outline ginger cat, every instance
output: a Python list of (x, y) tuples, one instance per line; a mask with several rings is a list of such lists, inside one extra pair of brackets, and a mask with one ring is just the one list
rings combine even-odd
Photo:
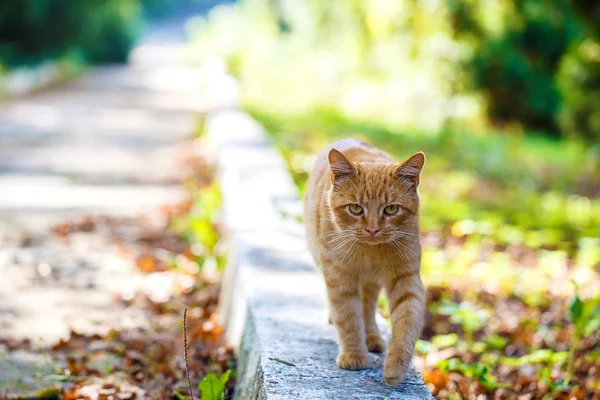
[(396, 386), (404, 379), (414, 352), (414, 347), (421, 330), (425, 308), (425, 290), (419, 275), (421, 254), (418, 223), (419, 198), (417, 192), (420, 173), (425, 161), (424, 153), (415, 154), (399, 165), (386, 153), (356, 139), (344, 139), (334, 143), (320, 154), (310, 178), (305, 199), (305, 219), (310, 249), (324, 276), (330, 307), (330, 320), (337, 328), (339, 339), (339, 353), (336, 364), (341, 368), (354, 370), (366, 368), (368, 361), (368, 351), (382, 352), (386, 345), (379, 332), (375, 318), (378, 296), (383, 286), (389, 299), (392, 334), (383, 369), (384, 381), (391, 386)]

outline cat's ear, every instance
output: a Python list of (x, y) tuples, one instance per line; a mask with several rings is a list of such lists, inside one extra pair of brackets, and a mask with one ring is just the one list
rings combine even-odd
[(394, 175), (399, 178), (414, 183), (415, 187), (419, 185), (419, 178), (420, 174), (425, 162), (425, 156), (423, 152), (417, 152), (395, 168)]
[(339, 181), (357, 173), (357, 169), (350, 162), (341, 152), (335, 149), (331, 149), (328, 155), (329, 162), (331, 171), (331, 178), (332, 182)]

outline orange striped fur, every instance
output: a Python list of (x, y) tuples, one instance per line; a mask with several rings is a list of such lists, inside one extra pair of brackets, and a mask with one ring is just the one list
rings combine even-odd
[[(425, 161), (423, 153), (417, 153), (399, 165), (386, 153), (358, 140), (344, 139), (333, 144), (320, 154), (310, 178), (305, 199), (305, 219), (310, 249), (324, 277), (330, 306), (330, 320), (338, 329), (339, 343), (338, 367), (346, 369), (361, 369), (367, 367), (368, 351), (383, 352), (385, 345), (375, 321), (378, 294), (384, 288), (389, 299), (392, 337), (389, 343), (383, 371), (385, 382), (392, 387), (398, 385), (405, 377), (422, 324), (425, 307), (425, 290), (419, 275), (421, 253), (418, 224), (419, 199), (416, 191), (421, 170)], [(389, 205), (398, 206), (396, 215), (387, 215), (397, 209), (390, 207), (384, 212)]]

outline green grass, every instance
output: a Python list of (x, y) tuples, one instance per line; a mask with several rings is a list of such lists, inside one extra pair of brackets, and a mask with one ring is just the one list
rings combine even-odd
[(318, 110), (309, 114), (297, 116), (276, 115), (248, 107), (248, 111), (266, 127), (278, 146), (284, 150), (295, 149), (299, 152), (316, 152), (333, 140), (350, 136), (365, 140), (399, 158), (406, 157), (416, 150), (422, 150), (430, 155), (427, 165), (429, 171), (450, 170), (467, 171), (500, 184), (524, 187), (531, 190), (559, 190), (573, 193), (598, 194), (600, 187), (577, 187), (581, 184), (600, 178), (600, 148), (581, 141), (566, 141), (533, 133), (523, 134), (503, 134), (491, 132), (475, 134), (456, 127), (437, 132), (418, 131), (411, 129), (392, 130), (368, 121), (357, 121), (342, 117), (334, 111)]
[(492, 237), (499, 245), (522, 244), (532, 248), (549, 247), (574, 253), (584, 238), (597, 237), (600, 224), (600, 200), (589, 195), (597, 195), (600, 169), (598, 149), (587, 148), (585, 143), (576, 141), (567, 142), (536, 135), (509, 136), (496, 133), (476, 134), (449, 129), (441, 132), (420, 132), (412, 130), (393, 131), (373, 124), (352, 121), (341, 117), (332, 112), (320, 112), (298, 117), (281, 117), (250, 109), (251, 113), (264, 125), (277, 145), (282, 150), (301, 192), (304, 188), (313, 156), (333, 140), (349, 136), (359, 138), (385, 150), (400, 160), (421, 149), (428, 155), (421, 188), (423, 201), (422, 228), (424, 232), (450, 228), (458, 236)]
[[(529, 304), (540, 305), (549, 302), (545, 295), (550, 284), (560, 276), (568, 282), (572, 279), (584, 280), (600, 261), (600, 199), (584, 193), (598, 194), (596, 186), (598, 167), (597, 150), (577, 141), (564, 142), (535, 135), (508, 136), (492, 132), (478, 134), (449, 130), (441, 132), (395, 131), (372, 124), (344, 119), (332, 112), (321, 111), (302, 116), (280, 116), (249, 108), (250, 113), (264, 125), (275, 143), (281, 150), (302, 193), (316, 153), (334, 140), (349, 136), (363, 139), (387, 151), (400, 160), (419, 150), (424, 150), (428, 156), (420, 187), (422, 201), (421, 216), (421, 232), (435, 244), (424, 243), (422, 269), (424, 277), (431, 285), (447, 285), (459, 276), (476, 285), (487, 285), (504, 294), (518, 296)], [(574, 288), (567, 282), (564, 295)], [(567, 265), (576, 266), (565, 271)]]

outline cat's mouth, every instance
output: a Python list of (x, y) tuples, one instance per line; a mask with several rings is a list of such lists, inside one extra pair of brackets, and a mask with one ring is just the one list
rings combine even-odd
[(370, 245), (376, 245), (383, 244), (389, 242), (389, 238), (381, 236), (375, 236), (373, 237), (369, 235), (360, 235), (359, 240), (363, 243)]

